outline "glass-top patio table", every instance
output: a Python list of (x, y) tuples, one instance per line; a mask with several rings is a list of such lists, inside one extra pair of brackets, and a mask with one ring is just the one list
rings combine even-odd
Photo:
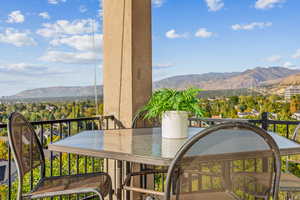
[[(101, 130), (91, 131), (85, 131), (81, 132), (76, 135), (63, 139), (48, 146), (50, 151), (62, 152), (118, 160), (144, 164), (162, 166), (169, 166), (173, 158), (184, 142), (189, 138), (200, 132), (204, 128), (189, 128), (189, 136), (185, 139), (163, 139), (161, 136), (161, 128), (142, 128), (140, 129)], [(226, 159), (231, 159), (232, 156), (235, 160), (239, 155), (242, 158), (249, 157), (247, 158), (256, 157), (259, 153), (262, 157), (263, 153), (267, 153), (265, 143), (262, 143), (250, 135), (246, 134), (244, 136), (237, 131), (241, 130), (231, 130), (226, 134), (222, 134), (220, 138), (218, 135), (213, 135), (202, 143), (200, 143), (202, 152), (197, 152), (197, 155), (203, 156), (203, 159), (213, 158), (214, 157)], [(279, 147), (281, 156), (300, 154), (300, 144), (292, 141), (273, 132), (269, 132)], [(216, 146), (216, 140), (219, 141)], [(239, 152), (235, 151), (239, 148)]]
[[(180, 148), (188, 139), (200, 132), (204, 128), (188, 128), (188, 138), (184, 139), (164, 139), (161, 135), (161, 128), (141, 128), (139, 129), (101, 130), (91, 131), (84, 131), (49, 145), (48, 148), (50, 151), (70, 153), (94, 157), (105, 158), (114, 160), (127, 162), (158, 166), (169, 166)], [(195, 150), (190, 152), (191, 156), (195, 155), (203, 157), (203, 161), (214, 160), (224, 160), (224, 163), (229, 163), (230, 160), (260, 158), (268, 157), (271, 153), (265, 142), (246, 132), (241, 133), (242, 130), (236, 130), (223, 130), (227, 134), (213, 134), (197, 144), (202, 148), (194, 148)], [(268, 132), (279, 146), (281, 156), (300, 154), (300, 144), (292, 141), (273, 132)], [(117, 192), (117, 199), (122, 199), (122, 190), (123, 176), (128, 174), (122, 170), (122, 167), (118, 167), (116, 180), (119, 180), (115, 188)], [(230, 173), (229, 167), (225, 167), (226, 174)], [(127, 192), (126, 199), (131, 199)]]

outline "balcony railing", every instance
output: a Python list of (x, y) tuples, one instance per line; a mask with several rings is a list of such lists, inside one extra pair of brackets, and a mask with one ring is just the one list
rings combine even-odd
[[(47, 176), (59, 176), (74, 173), (79, 174), (100, 171), (104, 169), (103, 162), (102, 160), (94, 158), (89, 158), (85, 156), (73, 155), (69, 154), (63, 157), (62, 153), (58, 153), (51, 152), (47, 150), (47, 145), (52, 142), (68, 137), (74, 134), (84, 130), (98, 130), (115, 129), (119, 128), (117, 122), (115, 121), (113, 116), (105, 116), (103, 117), (94, 117), (73, 119), (53, 120), (48, 121), (32, 122), (32, 124), (35, 128), (45, 152), (46, 158), (48, 158), (46, 164), (46, 168), (48, 173)], [(0, 199), (6, 199), (4, 198), (12, 199), (14, 198), (13, 183), (17, 176), (13, 166), (13, 161), (10, 148), (7, 145), (8, 151), (8, 161), (5, 167), (7, 168), (8, 172), (4, 174), (4, 179), (2, 187), (2, 190), (6, 190), (4, 194), (3, 193), (4, 197), (0, 195)], [(32, 171), (29, 178), (29, 188), (32, 189), (34, 185), (34, 176)], [(7, 124), (0, 124), (0, 130), (7, 132)], [(2, 137), (1, 139), (7, 141), (7, 137)], [(65, 157), (67, 157), (67, 161), (65, 161)], [(9, 174), (6, 178), (5, 174)], [(95, 162), (98, 160), (98, 163)]]
[[(48, 144), (70, 136), (84, 130), (97, 130), (118, 129), (122, 127), (113, 116), (105, 116), (103, 117), (96, 117), (72, 119), (54, 120), (48, 121), (32, 122), (32, 124), (35, 128), (38, 135), (45, 150), (45, 154), (47, 158), (46, 166), (47, 176), (57, 176), (75, 174), (80, 174), (102, 171), (108, 172), (108, 161), (102, 159), (76, 155), (57, 153), (51, 152), (46, 149)], [(189, 121), (191, 127), (204, 127), (228, 121), (242, 121), (252, 123), (263, 128), (263, 129), (277, 132), (283, 136), (290, 138), (294, 129), (300, 121), (290, 121), (272, 120), (268, 119), (267, 113), (263, 113), (261, 119), (222, 119), (200, 118), (190, 118)], [(6, 191), (5, 197), (0, 195), (0, 199), (8, 198), (9, 199), (14, 199), (14, 189), (13, 185), (16, 177), (16, 173), (13, 169), (13, 161), (10, 149), (8, 147), (8, 160), (7, 165), (8, 175), (7, 179), (2, 186)], [(164, 191), (163, 184), (165, 180), (165, 175), (159, 175), (154, 178), (161, 184), (154, 187)], [(29, 178), (29, 189), (32, 189), (34, 185), (34, 173), (31, 171)], [(3, 131), (7, 131), (7, 124), (0, 124), (0, 129)], [(142, 184), (146, 184), (145, 180), (141, 180)], [(5, 140), (5, 136), (0, 139)], [(140, 166), (144, 168), (148, 166)]]

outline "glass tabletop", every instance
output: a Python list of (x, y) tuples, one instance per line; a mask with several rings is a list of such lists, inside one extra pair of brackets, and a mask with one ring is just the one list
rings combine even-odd
[[(64, 139), (49, 145), (49, 150), (63, 152), (85, 154), (83, 155), (97, 156), (106, 158), (117, 159), (123, 158), (123, 160), (142, 162), (142, 163), (151, 164), (159, 162), (159, 165), (163, 165), (170, 162), (183, 144), (190, 138), (204, 129), (201, 128), (188, 128), (188, 138), (184, 139), (164, 139), (161, 135), (161, 128), (143, 128), (141, 129), (123, 129), (117, 130), (85, 131), (73, 136)], [(229, 154), (264, 151), (269, 149), (266, 145), (266, 143), (256, 137), (253, 137), (252, 133), (242, 130), (221, 130), (228, 132), (225, 134), (213, 134), (206, 137), (200, 142), (197, 145), (190, 153), (204, 156)], [(300, 152), (300, 145), (275, 133), (269, 132), (279, 147), (282, 155), (296, 154)]]

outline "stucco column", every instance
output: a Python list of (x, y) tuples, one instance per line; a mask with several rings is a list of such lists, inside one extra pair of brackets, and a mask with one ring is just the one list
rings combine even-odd
[(104, 0), (103, 6), (104, 10), (104, 115), (114, 115), (127, 128), (131, 127), (132, 120), (138, 109), (142, 107), (148, 100), (152, 92), (152, 61), (151, 4), (151, 0)]
[[(152, 46), (151, 13), (151, 0), (103, 0), (104, 18), (104, 75), (103, 79), (104, 83), (104, 115), (114, 115), (126, 128), (130, 128), (134, 117), (136, 113), (147, 101), (152, 93)], [(115, 166), (114, 161), (109, 161), (108, 166), (109, 172), (113, 180), (114, 188), (117, 189), (119, 182), (118, 177), (114, 177)], [(133, 184), (138, 184), (140, 179), (136, 179)]]

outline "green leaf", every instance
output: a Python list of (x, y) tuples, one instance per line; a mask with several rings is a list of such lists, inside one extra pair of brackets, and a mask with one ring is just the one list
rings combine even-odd
[(160, 117), (162, 116), (164, 112), (169, 111), (186, 111), (198, 117), (203, 116), (204, 112), (200, 104), (200, 100), (198, 96), (201, 90), (197, 88), (188, 88), (190, 89), (180, 91), (172, 89), (163, 89), (155, 91), (149, 101), (144, 107), (139, 110), (139, 113), (145, 112), (144, 119), (150, 119)]

